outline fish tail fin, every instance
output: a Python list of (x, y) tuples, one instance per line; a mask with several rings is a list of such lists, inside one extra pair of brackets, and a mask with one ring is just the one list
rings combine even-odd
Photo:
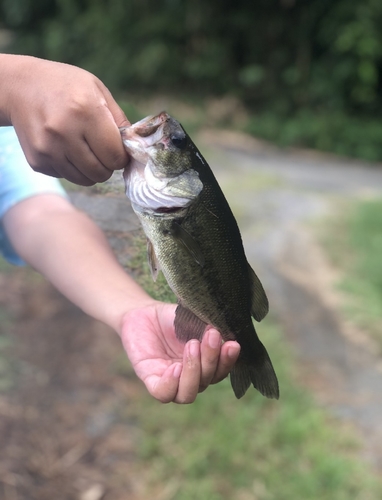
[(259, 344), (256, 347), (256, 362), (249, 364), (241, 355), (230, 373), (231, 384), (236, 397), (239, 399), (245, 394), (251, 383), (263, 395), (268, 398), (279, 399), (279, 387), (277, 378), (268, 354), (263, 344), (259, 340)]

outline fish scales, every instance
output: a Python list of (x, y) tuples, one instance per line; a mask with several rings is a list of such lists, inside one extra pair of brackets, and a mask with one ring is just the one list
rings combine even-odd
[[(224, 340), (237, 340), (241, 346), (240, 356), (230, 375), (234, 393), (239, 398), (243, 396), (251, 383), (266, 397), (279, 398), (278, 382), (268, 355), (256, 332), (251, 316), (260, 321), (268, 312), (268, 302), (261, 283), (247, 262), (239, 229), (233, 214), (208, 164), (178, 122), (163, 112), (155, 117), (149, 117), (121, 131), (124, 145), (134, 159), (130, 168), (125, 174), (126, 191), (141, 222), (148, 240), (149, 260), (154, 279), (160, 268), (179, 301), (175, 321), (176, 335), (183, 341), (193, 338), (201, 339), (208, 323), (219, 330)], [(130, 172), (140, 168), (140, 177), (134, 177)]]

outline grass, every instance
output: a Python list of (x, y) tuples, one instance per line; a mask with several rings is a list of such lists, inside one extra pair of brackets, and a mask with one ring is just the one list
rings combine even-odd
[(290, 372), (291, 360), (285, 360), (286, 347), (281, 340), (280, 333), (275, 325), (269, 325), (262, 330), (279, 375), (281, 383), (282, 397), (281, 402), (267, 401), (252, 389), (240, 402), (235, 400), (228, 382), (212, 388), (189, 407), (159, 406), (147, 398), (141, 402), (140, 419), (144, 434), (141, 451), (141, 458), (149, 472), (146, 483), (157, 490), (158, 486), (172, 483), (174, 489), (167, 498), (180, 500), (207, 499), (226, 500), (234, 498), (291, 500), (311, 498), (328, 499), (378, 499), (382, 493), (382, 486), (355, 457), (356, 444), (348, 432), (340, 428), (338, 422), (330, 421), (325, 412), (316, 407), (309, 396), (293, 382)]
[[(276, 323), (266, 318), (258, 330), (269, 351), (280, 380), (281, 401), (268, 401), (252, 388), (241, 401), (235, 399), (228, 380), (210, 388), (190, 406), (161, 405), (145, 394), (135, 400), (135, 413), (141, 429), (140, 449), (137, 473), (142, 475), (144, 486), (143, 497), (167, 500), (226, 500), (234, 498), (240, 500), (297, 500), (301, 499), (344, 500), (376, 500), (382, 498), (382, 484), (358, 458), (359, 446), (352, 431), (342, 425), (317, 406), (310, 395), (295, 382), (295, 362)], [(137, 274), (142, 284), (159, 299), (169, 300), (165, 283), (153, 285), (147, 269)], [(138, 242), (133, 271), (141, 270), (145, 252)]]
[(343, 294), (344, 312), (356, 325), (374, 338), (379, 346), (381, 354), (382, 352), (382, 232), (381, 215), (382, 211), (382, 199), (362, 200), (349, 205), (344, 205), (337, 215), (326, 222), (323, 241), (334, 264), (341, 272), (341, 278), (338, 285)]

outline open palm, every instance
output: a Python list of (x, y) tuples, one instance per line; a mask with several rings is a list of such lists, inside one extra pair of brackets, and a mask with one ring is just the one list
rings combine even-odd
[(121, 336), (124, 347), (137, 375), (145, 384), (151, 395), (162, 402), (190, 403), (194, 401), (198, 393), (206, 389), (209, 385), (220, 381), (228, 375), (236, 361), (240, 350), (239, 343), (232, 341), (222, 343), (221, 337), (217, 330), (211, 327), (207, 329), (202, 341), (192, 340), (184, 344), (176, 338), (174, 327), (175, 305), (154, 301), (149, 305), (131, 311), (125, 315), (123, 322)]

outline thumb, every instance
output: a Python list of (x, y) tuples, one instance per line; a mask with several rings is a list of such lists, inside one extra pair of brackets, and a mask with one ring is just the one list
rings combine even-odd
[(112, 98), (112, 102), (108, 102), (108, 106), (111, 112), (115, 122), (119, 128), (123, 127), (127, 127), (131, 125), (130, 121), (127, 118), (125, 114), (118, 104)]
[(107, 106), (112, 115), (115, 122), (118, 127), (126, 127), (131, 125), (130, 121), (127, 118), (125, 114), (113, 97), (111, 93), (107, 87), (99, 80), (99, 83), (107, 104)]

